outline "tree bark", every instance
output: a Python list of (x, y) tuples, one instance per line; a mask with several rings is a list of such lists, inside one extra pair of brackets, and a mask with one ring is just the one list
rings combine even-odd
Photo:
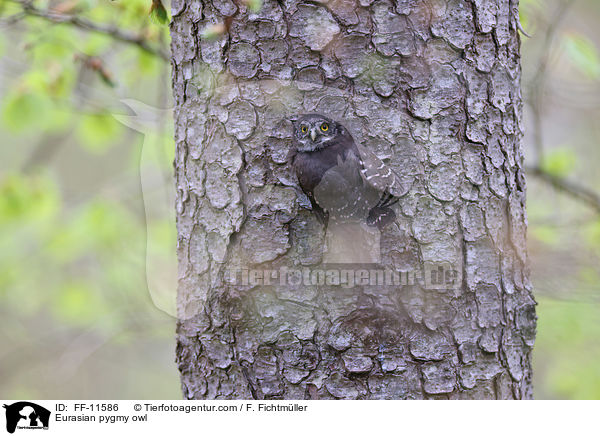
[[(242, 0), (172, 0), (172, 57), (175, 106), (176, 173), (179, 277), (177, 356), (184, 396), (191, 399), (523, 399), (532, 397), (531, 352), (535, 335), (535, 305), (528, 276), (526, 246), (525, 182), (523, 173), (520, 44), (517, 28), (518, 6), (517, 0), (335, 0), (311, 2), (265, 0), (259, 12), (249, 11)], [(422, 271), (425, 265), (448, 265), (458, 273), (458, 285), (430, 286), (421, 281), (399, 285), (366, 285), (346, 286), (293, 279), (280, 283), (282, 267), (294, 273), (332, 267), (324, 262), (324, 232), (298, 188), (286, 162), (292, 134), (289, 116), (315, 111), (342, 122), (357, 140), (395, 169), (407, 187), (396, 208), (397, 222), (385, 228), (380, 236), (380, 267), (395, 271)], [(223, 34), (211, 37), (220, 23), (229, 24)], [(280, 275), (267, 283), (272, 270)]]

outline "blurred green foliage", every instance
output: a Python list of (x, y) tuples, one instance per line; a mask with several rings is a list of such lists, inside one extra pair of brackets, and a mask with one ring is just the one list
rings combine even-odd
[[(598, 399), (600, 392), (600, 347), (598, 343), (600, 336), (600, 327), (597, 301), (554, 300), (542, 297), (538, 299), (539, 307), (538, 336), (536, 346), (540, 352), (534, 353), (534, 367), (545, 373), (544, 383), (536, 385), (538, 395), (568, 399)], [(596, 272), (596, 285), (598, 279)]]
[(563, 42), (566, 50), (576, 67), (591, 79), (600, 79), (600, 58), (595, 44), (588, 38), (584, 35), (575, 33), (573, 34), (568, 34), (563, 36)]
[(547, 152), (543, 155), (541, 165), (542, 169), (555, 176), (564, 177), (568, 176), (576, 166), (577, 156), (572, 148), (560, 147)]
[[(529, 252), (534, 290), (538, 304), (538, 331), (534, 355), (534, 391), (536, 398), (577, 399), (600, 399), (600, 367), (597, 363), (600, 355), (600, 218), (597, 212), (565, 194), (529, 176), (528, 187)], [(541, 132), (536, 132), (535, 114), (531, 110), (525, 113), (527, 131), (524, 143), (527, 162), (538, 160), (538, 166), (547, 173), (600, 193), (600, 175), (595, 167), (600, 160), (597, 124), (600, 69), (598, 20), (600, 16), (600, 3), (592, 0), (520, 0), (521, 24), (533, 38), (523, 38), (523, 85), (525, 98), (531, 103), (531, 89), (542, 89), (541, 107), (534, 108), (541, 118)], [(546, 71), (541, 77), (540, 70)]]
[[(163, 175), (150, 183), (170, 184), (173, 141), (169, 115), (135, 131), (125, 118), (134, 114), (121, 100), (136, 99), (156, 108), (170, 108), (169, 62), (135, 44), (116, 41), (112, 36), (28, 15), (21, 17), (22, 8), (16, 1), (0, 0), (0, 138), (0, 313), (3, 327), (0, 331), (0, 398), (180, 398), (179, 382), (174, 360), (174, 319), (154, 305), (147, 275), (175, 256), (174, 222), (170, 217), (152, 210), (155, 200), (149, 201), (141, 180), (143, 171), (152, 168)], [(530, 178), (528, 207), (533, 283), (538, 301), (539, 329), (534, 355), (536, 397), (541, 398), (600, 398), (600, 274), (600, 217), (588, 208)], [(600, 161), (597, 120), (600, 59), (598, 53), (600, 5), (596, 0), (580, 0), (569, 10), (550, 47), (544, 116), (545, 150), (539, 165), (550, 174), (583, 183), (600, 191), (600, 175), (594, 165)], [(75, 14), (97, 24), (141, 37), (152, 47), (166, 51), (168, 44), (168, 13), (152, 0), (34, 0), (33, 7), (56, 14)], [(520, 0), (521, 23), (533, 39), (523, 38), (524, 96), (543, 56), (544, 38), (559, 0)], [(523, 145), (529, 156), (533, 147), (531, 115), (526, 113), (528, 134)], [(376, 81), (381, 72), (376, 58), (367, 79)], [(262, 0), (246, 0), (250, 8), (260, 8)], [(142, 146), (153, 152), (145, 156)]]
[[(167, 216), (145, 214), (140, 178), (143, 169), (142, 146), (162, 150), (152, 160), (169, 179), (174, 146), (169, 116), (145, 136), (125, 126), (114, 115), (132, 115), (129, 109), (119, 101), (124, 98), (138, 99), (159, 108), (170, 107), (169, 63), (133, 44), (115, 41), (111, 36), (49, 21), (42, 17), (25, 16), (3, 26), (0, 36), (0, 135), (3, 139), (0, 156), (0, 311), (2, 322), (0, 338), (0, 398), (180, 398), (179, 381), (174, 361), (175, 319), (157, 308), (152, 301), (146, 274), (147, 261), (157, 263), (175, 256), (174, 223)], [(108, 1), (98, 0), (33, 1), (34, 8), (53, 13), (75, 14), (107, 28), (114, 27), (129, 35), (140, 35), (150, 46), (167, 50), (169, 26), (149, 20), (149, 0)], [(17, 2), (0, 0), (0, 24), (23, 11)], [(158, 235), (150, 242), (148, 234)]]

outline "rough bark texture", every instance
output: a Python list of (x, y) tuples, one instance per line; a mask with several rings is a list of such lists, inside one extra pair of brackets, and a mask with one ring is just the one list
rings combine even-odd
[[(530, 353), (534, 342), (536, 315), (526, 264), (525, 184), (522, 168), (520, 66), (517, 0), (337, 0), (308, 2), (266, 0), (260, 12), (248, 11), (241, 0), (172, 0), (172, 42), (175, 119), (179, 278), (179, 316), (177, 356), (185, 398), (203, 399), (265, 398), (374, 399), (437, 398), (532, 398)], [(228, 282), (222, 275), (236, 267), (266, 269), (316, 267), (322, 262), (323, 229), (298, 193), (285, 160), (292, 138), (287, 116), (316, 111), (343, 122), (354, 136), (400, 173), (410, 187), (396, 207), (398, 221), (381, 234), (382, 265), (397, 270), (419, 269), (426, 262), (447, 262), (463, 273), (459, 288), (433, 290), (421, 285), (372, 287), (248, 285)], [(233, 16), (228, 33), (213, 39), (202, 38), (203, 31)]]

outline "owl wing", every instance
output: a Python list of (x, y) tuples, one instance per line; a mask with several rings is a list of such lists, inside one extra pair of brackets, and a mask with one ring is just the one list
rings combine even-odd
[(341, 155), (337, 155), (337, 164), (328, 169), (314, 189), (314, 198), (319, 205), (337, 219), (347, 220), (348, 219), (365, 220), (369, 212), (380, 200), (381, 193), (365, 182), (360, 173), (360, 159), (354, 152), (346, 153), (345, 160)]
[(360, 144), (355, 143), (359, 153), (360, 165), (361, 169), (360, 172), (363, 179), (367, 183), (379, 191), (390, 196), (398, 198), (406, 194), (410, 188), (406, 183), (403, 183), (402, 179), (390, 166), (385, 164), (375, 153)]

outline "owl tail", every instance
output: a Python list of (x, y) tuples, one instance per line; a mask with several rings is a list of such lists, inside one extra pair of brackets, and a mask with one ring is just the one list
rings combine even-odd
[(394, 211), (389, 207), (385, 206), (376, 206), (371, 209), (367, 218), (367, 226), (377, 227), (381, 231), (385, 227), (396, 219), (396, 215)]

